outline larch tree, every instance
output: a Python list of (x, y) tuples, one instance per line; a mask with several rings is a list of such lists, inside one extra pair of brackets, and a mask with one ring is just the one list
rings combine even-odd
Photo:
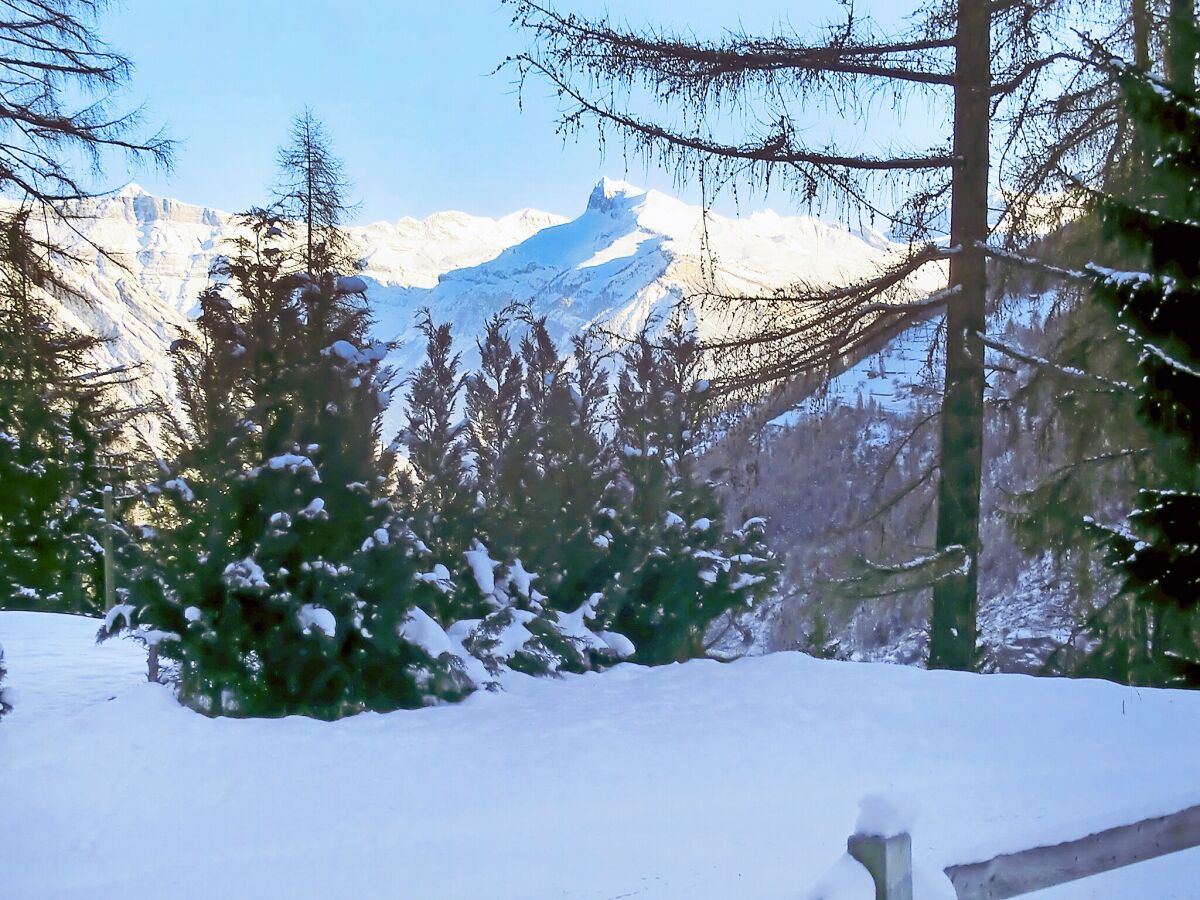
[(352, 208), (345, 198), (350, 185), (345, 175), (344, 165), (332, 152), (331, 141), (323, 124), (307, 108), (292, 121), (289, 142), (280, 148), (277, 155), (279, 176), (275, 189), (277, 207), (282, 214), (297, 221), (302, 230), (304, 264), (309, 275), (336, 269), (346, 271), (356, 268), (358, 262), (341, 227)]
[[(0, 24), (0, 56), (4, 61), (4, 75), (0, 83), (0, 191), (24, 195), (33, 203), (61, 210), (63, 202), (84, 199), (95, 195), (87, 177), (99, 173), (108, 153), (115, 152), (165, 165), (171, 161), (172, 143), (161, 132), (148, 137), (140, 136), (140, 111), (122, 112), (113, 105), (117, 92), (129, 82), (132, 67), (128, 59), (109, 47), (96, 30), (97, 18), (109, 4), (104, 0), (9, 0)], [(78, 163), (81, 159), (87, 164), (81, 173)]]
[[(534, 76), (550, 82), (562, 104), (560, 130), (576, 135), (586, 122), (619, 136), (628, 149), (673, 170), (679, 180), (697, 179), (708, 185), (781, 186), (808, 204), (825, 199), (884, 218), (897, 230), (918, 239), (930, 234), (937, 217), (949, 212), (949, 245), (913, 244), (904, 259), (874, 279), (820, 290), (805, 285), (762, 297), (732, 297), (710, 289), (714, 299), (766, 313), (766, 325), (713, 346), (731, 367), (722, 387), (760, 397), (765, 388), (848, 356), (883, 329), (945, 307), (945, 381), (942, 401), (936, 552), (929, 557), (932, 588), (929, 665), (967, 670), (977, 665), (979, 536), (985, 372), (984, 353), (993, 122), (1004, 128), (1002, 147), (1030, 120), (1024, 112), (1053, 95), (1065, 77), (1091, 65), (1070, 49), (1045, 49), (1067, 9), (1086, 14), (1090, 5), (1067, 0), (936, 0), (918, 9), (911, 32), (889, 36), (848, 9), (843, 21), (813, 42), (783, 32), (762, 37), (735, 32), (715, 41), (650, 29), (641, 31), (557, 11), (540, 0), (512, 0), (515, 23), (530, 35), (531, 47), (509, 60), (521, 83)], [(808, 146), (803, 139), (805, 103), (835, 98), (840, 108), (873, 119), (870, 101), (879, 91), (897, 97), (914, 92), (944, 92), (950, 125), (946, 142), (927, 151), (850, 154)], [(947, 289), (928, 297), (913, 297), (911, 280), (921, 269), (948, 265)], [(879, 187), (882, 179), (909, 186), (896, 210), (883, 211)], [(767, 124), (748, 134), (729, 134), (748, 120)]]

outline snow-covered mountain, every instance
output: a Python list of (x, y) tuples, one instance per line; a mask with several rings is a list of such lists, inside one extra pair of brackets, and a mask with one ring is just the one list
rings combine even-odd
[[(419, 220), (408, 218), (349, 229), (363, 256), (379, 337), (401, 342), (391, 361), (403, 373), (415, 367), (424, 351), (413, 324), (420, 309), (429, 308), (436, 322), (450, 321), (469, 365), (475, 340), (488, 316), (512, 303), (529, 304), (537, 315), (547, 315), (553, 337), (561, 341), (594, 324), (624, 335), (638, 330), (649, 317), (665, 318), (674, 305), (685, 300), (704, 338), (754, 325), (744, 311), (693, 300), (709, 286), (730, 293), (761, 293), (793, 282), (832, 283), (869, 274), (898, 249), (877, 234), (859, 233), (809, 217), (764, 212), (741, 218), (708, 215), (667, 195), (604, 178), (591, 193), (581, 214), (571, 220), (527, 208), (496, 220), (447, 211)], [(209, 266), (238, 227), (233, 216), (222, 211), (156, 197), (133, 185), (81, 212), (77, 232), (62, 235), (82, 261), (72, 276), (89, 302), (62, 301), (61, 316), (68, 323), (110, 336), (109, 363), (144, 363), (143, 394), (167, 392), (170, 374), (164, 350), (186, 324), (208, 279)]]
[(755, 326), (743, 308), (699, 300), (708, 288), (731, 294), (761, 294), (798, 281), (822, 284), (842, 282), (869, 274), (899, 248), (876, 235), (860, 235), (810, 217), (789, 217), (766, 211), (739, 219), (710, 215), (658, 191), (645, 191), (624, 182), (604, 179), (595, 187), (579, 217), (546, 228), (479, 265), (446, 271), (433, 288), (414, 287), (377, 291), (374, 296), (382, 333), (403, 343), (394, 361), (402, 371), (413, 368), (424, 349), (413, 328), (413, 311), (428, 306), (437, 320), (452, 322), (470, 361), (470, 343), (489, 315), (511, 303), (529, 304), (536, 315), (546, 315), (551, 336), (561, 341), (593, 325), (628, 336), (650, 319), (664, 320), (682, 300), (704, 339)]

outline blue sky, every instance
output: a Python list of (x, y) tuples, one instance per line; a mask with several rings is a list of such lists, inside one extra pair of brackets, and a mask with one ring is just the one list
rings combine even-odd
[[(148, 124), (164, 124), (181, 143), (175, 171), (169, 176), (111, 166), (110, 181), (135, 180), (154, 192), (231, 211), (265, 201), (273, 175), (275, 149), (286, 136), (291, 118), (307, 104), (326, 123), (355, 187), (358, 223), (454, 208), (481, 215), (500, 215), (526, 205), (570, 215), (581, 210), (591, 186), (605, 173), (696, 199), (698, 192), (674, 189), (669, 174), (624, 162), (619, 147), (611, 146), (605, 158), (589, 135), (565, 145), (554, 129), (555, 101), (541, 84), (526, 90), (524, 111), (519, 110), (509, 74), (490, 75), (499, 61), (524, 47), (524, 36), (510, 27), (510, 8), (491, 0), (125, 0), (105, 13), (100, 31), (137, 66), (127, 102), (145, 102)], [(739, 25), (766, 31), (790, 10), (789, 24), (800, 31), (837, 15), (833, 0), (797, 4), (782, 0), (561, 0), (556, 6), (592, 14), (605, 10), (634, 24), (649, 23), (686, 28), (706, 37)], [(904, 0), (858, 0), (857, 9), (894, 23)], [(788, 197), (774, 196), (745, 205), (788, 209)]]

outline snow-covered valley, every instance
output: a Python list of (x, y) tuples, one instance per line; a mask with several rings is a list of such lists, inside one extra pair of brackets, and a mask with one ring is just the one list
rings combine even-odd
[[(1200, 740), (1200, 695), (1084, 681), (923, 671), (905, 667), (820, 661), (794, 652), (725, 663), (701, 661), (652, 669), (625, 664), (601, 674), (545, 679), (511, 676), (502, 692), (478, 694), (459, 705), (325, 722), (297, 717), (272, 720), (208, 719), (177, 704), (167, 687), (145, 683), (145, 650), (130, 641), (94, 645), (95, 619), (0, 611), (14, 710), (0, 728), (0, 804), (6, 824), (0, 895), (31, 900), (103, 900), (247, 898), (588, 898), (801, 900), (824, 882), (838, 887), (826, 900), (865, 900), (874, 895), (864, 872), (839, 863), (863, 797), (881, 792), (907, 810), (922, 900), (952, 897), (941, 867), (1062, 840), (1200, 802), (1200, 762), (1182, 749)], [(1035, 900), (1077, 898), (1183, 900), (1194, 898), (1200, 851), (1192, 850), (1030, 896)]]

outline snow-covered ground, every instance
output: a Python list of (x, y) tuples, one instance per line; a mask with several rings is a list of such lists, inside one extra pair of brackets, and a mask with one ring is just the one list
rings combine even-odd
[[(881, 791), (911, 809), (915, 858), (930, 898), (947, 896), (938, 869), (1200, 804), (1200, 693), (1132, 689), (1100, 682), (966, 675), (881, 665), (826, 662), (787, 652), (725, 664), (704, 661), (653, 669), (624, 665), (602, 674), (552, 679), (510, 678), (505, 692), (475, 695), (463, 704), (325, 723), (311, 720), (209, 720), (177, 705), (167, 688), (144, 683), (144, 654), (128, 641), (94, 646), (95, 620), (5, 611), (0, 618), (15, 711), (0, 724), (0, 896), (17, 900), (349, 898), (595, 898), (804, 898), (831, 868), (847, 899), (872, 896), (860, 872), (838, 862), (864, 796)], [(1200, 851), (1188, 851), (1031, 898), (1195, 898), (1200, 895)]]

